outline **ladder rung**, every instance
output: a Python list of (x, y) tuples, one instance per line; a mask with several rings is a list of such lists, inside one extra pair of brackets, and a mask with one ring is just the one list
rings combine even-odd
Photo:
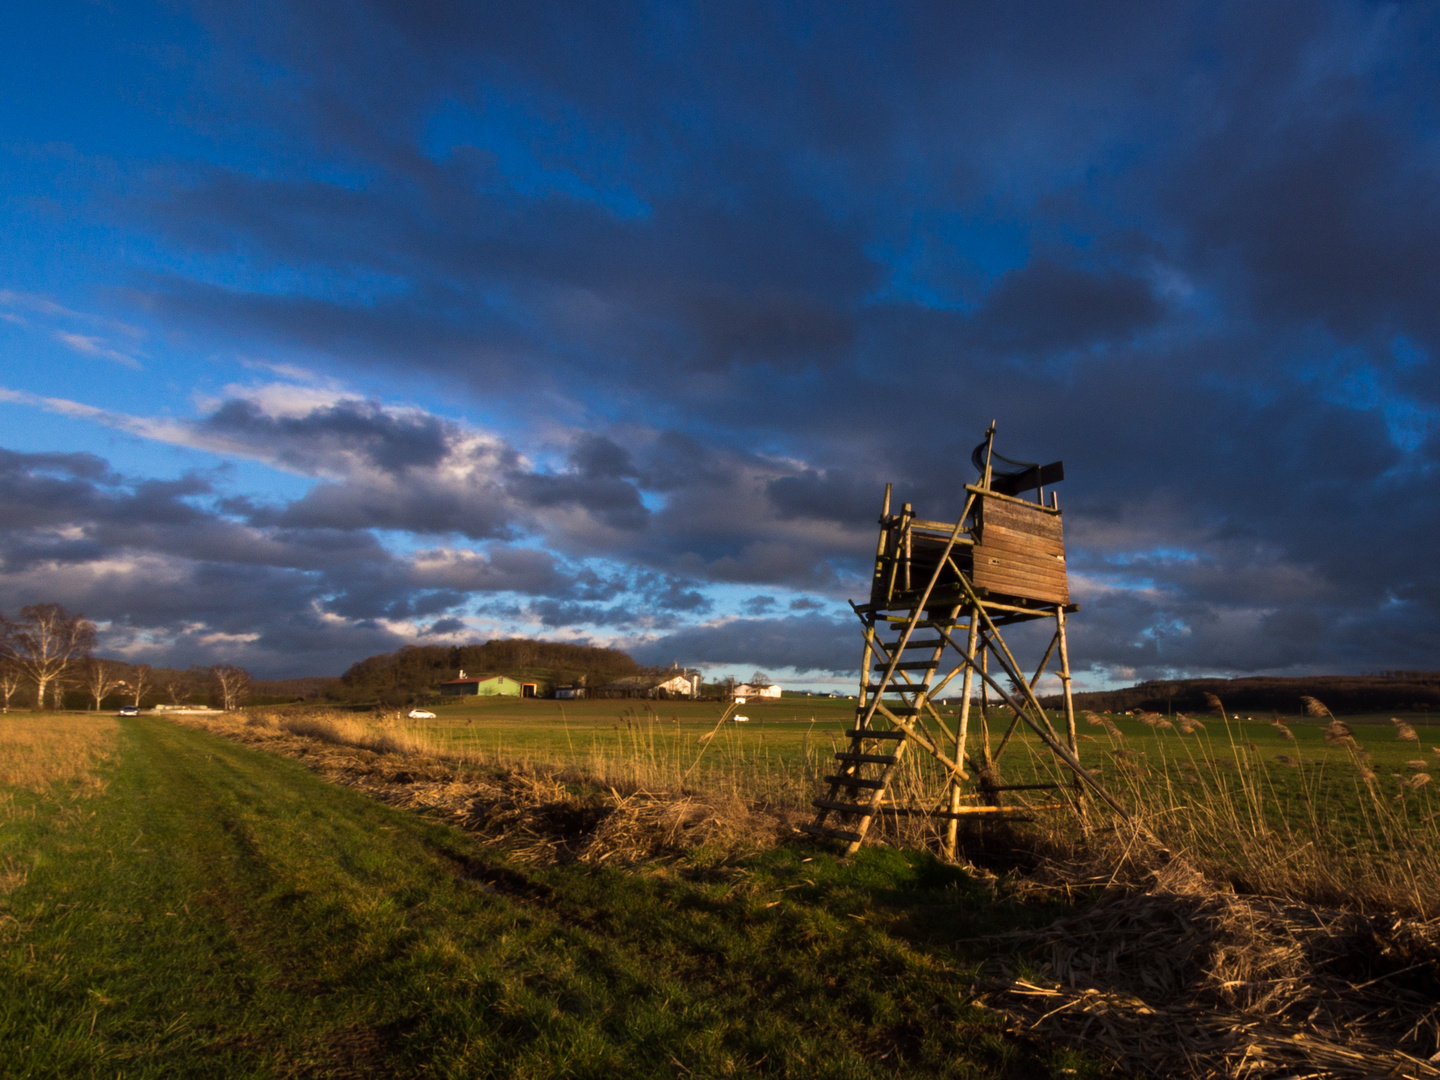
[(879, 789), (886, 787), (885, 781), (843, 775), (825, 776), (824, 781), (835, 785), (856, 788)]
[(930, 661), (913, 661), (911, 662), (903, 662), (896, 664), (894, 670), (899, 671), (905, 671), (928, 670), (938, 666)]
[(848, 830), (836, 829), (810, 824), (803, 824), (799, 826), (800, 831), (811, 835), (857, 843), (863, 839), (860, 833)]
[[(882, 693), (915, 693), (927, 691), (928, 687), (916, 684), (898, 684), (890, 683), (886, 687)], [(881, 692), (880, 684), (869, 684), (866, 688), (867, 693)]]
[(869, 804), (851, 803), (819, 798), (812, 800), (812, 807), (863, 817), (872, 816), (872, 810)]
[(846, 732), (847, 737), (854, 739), (859, 738), (901, 740), (907, 736), (905, 732), (888, 729), (854, 729)]
[[(934, 648), (944, 644), (943, 639), (937, 638), (920, 640), (914, 639), (907, 642), (905, 646), (907, 650), (911, 649), (926, 648)], [(895, 649), (899, 645), (898, 641), (893, 643), (881, 642), (892, 655)]]
[(980, 815), (994, 815), (1017, 818), (1021, 820), (1033, 820), (1019, 817), (1033, 810), (1056, 808), (1064, 804), (1047, 805), (1038, 807), (1010, 806), (995, 806), (987, 805), (962, 807), (955, 811), (942, 810), (904, 806), (888, 806), (882, 804), (879, 813), (906, 816), (920, 816), (944, 820), (965, 818)]
[(848, 762), (886, 764), (884, 765), (892, 765), (897, 761), (896, 757), (892, 755), (845, 752), (835, 753), (836, 760)]

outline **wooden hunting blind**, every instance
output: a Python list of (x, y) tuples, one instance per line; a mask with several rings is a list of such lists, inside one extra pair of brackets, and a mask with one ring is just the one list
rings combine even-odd
[[(817, 816), (804, 832), (846, 842), (848, 854), (858, 849), (875, 819), (883, 814), (919, 815), (946, 821), (945, 847), (953, 856), (959, 820), (972, 815), (1002, 816), (1041, 809), (1015, 793), (1048, 791), (1049, 806), (1080, 805), (1085, 786), (1120, 813), (1124, 812), (1079, 762), (1065, 619), (1078, 609), (1069, 599), (1061, 510), (1052, 490), (1047, 505), (1045, 488), (1064, 479), (1063, 463), (1041, 465), (1001, 458), (994, 450), (994, 424), (971, 456), (979, 474), (975, 483), (965, 485), (964, 510), (955, 522), (917, 517), (909, 502), (893, 513), (890, 484), (886, 486), (869, 601), (854, 607), (864, 638), (856, 722), (824, 796), (814, 800)], [(999, 761), (1020, 724), (1028, 726), (1072, 780), (1006, 785), (1000, 778)], [(936, 803), (901, 802), (889, 796), (897, 769), (911, 743), (934, 758), (945, 775), (944, 793)], [(1005, 626), (1043, 620), (1055, 625), (1049, 644), (1033, 673), (1023, 669), (1001, 634)], [(1056, 730), (1034, 691), (1053, 660), (1062, 688), (1064, 733)], [(944, 718), (934, 703), (959, 677), (959, 716)]]

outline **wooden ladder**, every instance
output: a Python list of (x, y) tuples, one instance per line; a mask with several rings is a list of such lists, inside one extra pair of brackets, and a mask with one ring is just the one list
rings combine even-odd
[[(803, 833), (846, 842), (848, 855), (859, 849), (874, 820), (883, 812), (891, 783), (910, 742), (917, 738), (927, 745), (931, 741), (916, 729), (926, 708), (929, 691), (943, 655), (944, 638), (923, 633), (929, 629), (954, 627), (955, 611), (945, 620), (923, 619), (924, 610), (918, 607), (902, 615), (866, 614), (866, 646), (862, 688), (857, 704), (855, 728), (847, 732), (850, 748), (835, 755), (838, 765), (834, 775), (823, 778), (830, 786), (826, 795), (811, 802), (818, 812), (814, 823), (801, 826)], [(889, 626), (902, 631), (894, 642), (881, 639), (880, 630)], [(826, 824), (832, 814), (845, 819), (842, 828)], [(899, 701), (883, 701), (884, 696), (898, 697)], [(881, 671), (874, 672), (878, 660)]]

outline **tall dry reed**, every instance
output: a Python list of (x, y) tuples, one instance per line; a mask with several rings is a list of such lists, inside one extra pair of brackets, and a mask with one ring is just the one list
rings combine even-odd
[[(1327, 743), (1347, 751), (1344, 764), (1281, 754), (1269, 760), (1223, 719), (1224, 735), (1160, 736), (1148, 741), (1144, 757), (1103, 769), (1104, 782), (1129, 810), (1134, 821), (1085, 838), (1084, 844), (1114, 847), (1133, 844), (1143, 829), (1212, 880), (1246, 892), (1376, 911), (1394, 911), (1429, 919), (1440, 913), (1440, 807), (1434, 806), (1427, 772), (1393, 776), (1392, 792), (1382, 787), (1352, 729), (1315, 701), (1310, 713), (1331, 719), (1324, 733)], [(1068, 837), (1051, 836), (1063, 847), (1078, 848)]]

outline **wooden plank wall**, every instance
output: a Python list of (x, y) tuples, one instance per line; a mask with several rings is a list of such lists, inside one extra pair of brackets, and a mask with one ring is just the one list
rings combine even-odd
[(994, 593), (1049, 603), (1065, 604), (1069, 602), (1061, 517), (1036, 505), (1032, 506), (983, 496), (980, 500), (979, 535), (974, 551), (973, 581), (976, 586)]

